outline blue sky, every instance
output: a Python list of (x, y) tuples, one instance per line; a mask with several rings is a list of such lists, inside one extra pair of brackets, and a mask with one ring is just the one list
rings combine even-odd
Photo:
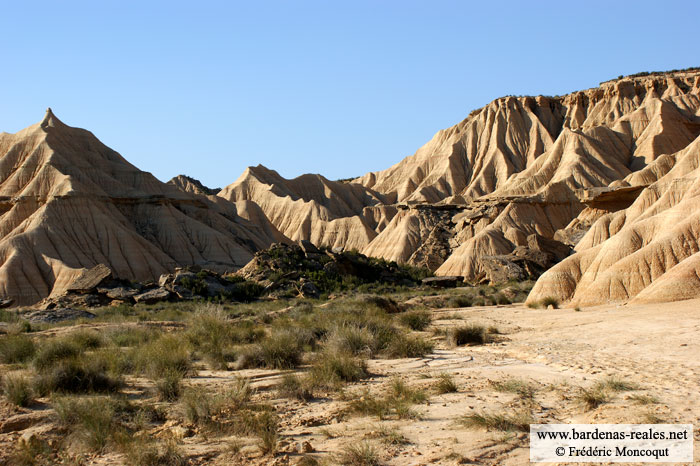
[(68, 125), (87, 128), (137, 166), (164, 180), (183, 172), (213, 187), (231, 184), (247, 166), (261, 163), (289, 178), (309, 171), (337, 179), (386, 168), (413, 153), (439, 130), (459, 122), (473, 110), (502, 95), (543, 94), (554, 95), (591, 87), (620, 74), (700, 66), (700, 51), (695, 33), (700, 15), (700, 2), (593, 1), (579, 2), (360, 1), (199, 2), (64, 1), (0, 1), (0, 50), (3, 66), (0, 75), (0, 131), (14, 132), (40, 120), (47, 105)]

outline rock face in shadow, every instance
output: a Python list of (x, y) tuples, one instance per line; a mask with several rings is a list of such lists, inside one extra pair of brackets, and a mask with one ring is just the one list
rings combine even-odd
[(121, 155), (105, 146), (90, 132), (65, 125), (49, 110), (41, 122), (15, 134), (0, 133), (0, 297), (13, 299), (16, 305), (31, 304), (49, 296), (62, 294), (75, 279), (99, 264), (107, 266), (115, 278), (139, 281), (156, 281), (160, 275), (180, 266), (194, 264), (220, 271), (232, 271), (246, 264), (255, 251), (268, 246), (277, 239), (269, 234), (270, 224), (257, 224), (238, 216), (234, 205), (215, 202), (204, 196), (184, 192), (129, 164)]

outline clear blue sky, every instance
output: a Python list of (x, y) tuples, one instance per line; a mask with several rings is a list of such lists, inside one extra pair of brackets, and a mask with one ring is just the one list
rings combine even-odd
[(224, 1), (30, 1), (1, 0), (0, 27), (0, 131), (14, 132), (40, 120), (47, 105), (68, 125), (87, 128), (137, 166), (165, 181), (180, 172), (198, 178), (211, 187), (231, 184), (247, 166), (261, 163), (289, 178), (307, 172), (320, 173), (332, 179), (355, 176), (385, 168), (411, 154), (438, 130), (459, 122), (471, 111), (504, 94), (561, 94), (590, 87), (621, 74), (700, 66), (697, 32), (700, 1), (475, 2), (465, 1)]

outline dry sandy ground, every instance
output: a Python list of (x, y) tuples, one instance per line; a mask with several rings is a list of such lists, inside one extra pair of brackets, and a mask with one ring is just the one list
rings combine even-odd
[[(274, 404), (283, 416), (280, 451), (274, 458), (261, 456), (253, 439), (242, 439), (238, 454), (231, 451), (232, 438), (196, 436), (181, 439), (180, 448), (198, 464), (296, 464), (304, 456), (297, 452), (306, 441), (313, 451), (309, 455), (331, 465), (338, 452), (348, 445), (366, 442), (374, 446), (383, 464), (403, 466), (441, 464), (520, 465), (529, 463), (528, 437), (523, 433), (492, 432), (462, 425), (459, 419), (473, 412), (508, 413), (530, 410), (539, 423), (691, 423), (695, 425), (695, 461), (700, 462), (699, 437), (700, 413), (700, 299), (676, 303), (555, 310), (531, 309), (519, 305), (435, 310), (433, 326), (448, 328), (467, 323), (494, 325), (502, 332), (502, 341), (483, 346), (449, 348), (443, 337), (436, 337), (436, 352), (422, 359), (371, 360), (368, 367), (374, 376), (363, 383), (350, 385), (343, 394), (306, 403), (280, 398), (272, 388), (279, 379), (279, 371), (242, 371), (258, 390), (257, 396)], [(419, 419), (399, 420), (345, 414), (349, 398), (361, 396), (364, 390), (379, 394), (386, 390), (395, 375), (411, 386), (425, 389), (429, 401), (414, 406)], [(581, 387), (589, 387), (611, 376), (639, 385), (640, 390), (615, 392), (611, 401), (588, 411), (577, 397)], [(496, 391), (493, 383), (511, 379), (525, 380), (537, 388), (533, 400), (526, 400), (516, 394)], [(202, 371), (192, 382), (212, 387), (224, 387), (239, 373)], [(451, 373), (458, 387), (458, 393), (437, 394), (434, 388), (440, 373)], [(395, 445), (383, 443), (381, 432), (396, 428), (409, 443)], [(0, 428), (0, 441), (6, 446), (23, 432), (7, 432), (7, 420)], [(108, 464), (120, 461), (116, 454), (94, 459), (93, 464)], [(634, 399), (640, 394), (653, 396), (657, 402), (643, 404)], [(38, 423), (29, 429), (43, 429)]]

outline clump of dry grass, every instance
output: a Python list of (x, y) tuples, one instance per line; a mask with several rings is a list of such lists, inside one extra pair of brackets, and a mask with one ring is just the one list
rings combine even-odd
[(6, 399), (17, 406), (24, 407), (29, 406), (33, 400), (33, 392), (31, 380), (27, 377), (23, 375), (9, 374), (2, 378), (0, 385), (2, 389), (2, 392)]
[(455, 382), (453, 377), (449, 374), (445, 373), (441, 373), (435, 386), (436, 392), (439, 394), (451, 393), (459, 391)]
[(496, 390), (503, 392), (512, 393), (516, 394), (525, 400), (533, 400), (537, 390), (535, 386), (525, 381), (518, 379), (509, 379), (504, 381), (494, 382), (493, 385)]
[(338, 463), (343, 466), (378, 466), (381, 464), (379, 456), (374, 446), (367, 442), (362, 442), (360, 443), (347, 445), (340, 453), (337, 458)]
[(532, 415), (527, 412), (503, 413), (490, 413), (483, 412), (466, 415), (462, 418), (460, 423), (468, 427), (482, 427), (488, 430), (507, 431), (514, 431), (529, 432), (530, 428), (530, 424), (534, 422)]

